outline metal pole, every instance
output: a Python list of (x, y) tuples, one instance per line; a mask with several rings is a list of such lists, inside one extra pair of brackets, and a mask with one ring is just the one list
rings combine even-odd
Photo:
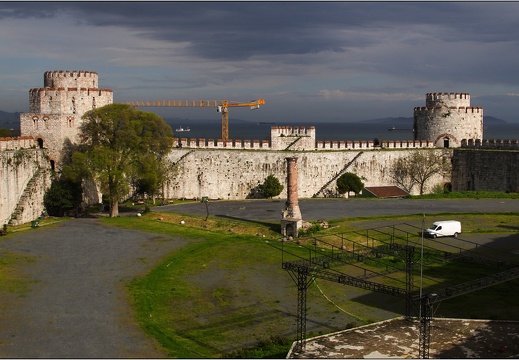
[(423, 257), (424, 239), (424, 235), (425, 213), (423, 216), (421, 230), (421, 244), (420, 267), (420, 280), (419, 299), (420, 303), (419, 304), (419, 358), (423, 358), (424, 346), (423, 342), (423, 338), (425, 335), (423, 312), (424, 311), (423, 306), (424, 300), (422, 299), (423, 287)]

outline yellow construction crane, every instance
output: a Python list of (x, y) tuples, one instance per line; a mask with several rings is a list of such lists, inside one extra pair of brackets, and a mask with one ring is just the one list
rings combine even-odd
[(264, 99), (258, 99), (260, 100), (255, 100), (245, 103), (232, 102), (228, 100), (168, 100), (146, 101), (139, 101), (129, 102), (126, 104), (136, 107), (209, 107), (216, 108), (216, 110), (222, 114), (222, 140), (228, 140), (228, 118), (229, 120), (228, 109), (231, 107), (250, 107), (250, 110), (259, 109), (260, 105), (266, 104)]

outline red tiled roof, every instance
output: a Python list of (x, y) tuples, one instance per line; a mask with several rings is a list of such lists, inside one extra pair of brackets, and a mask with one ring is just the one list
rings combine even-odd
[(396, 186), (381, 186), (377, 187), (365, 187), (362, 191), (367, 191), (380, 198), (399, 197), (406, 197), (410, 195), (410, 194)]

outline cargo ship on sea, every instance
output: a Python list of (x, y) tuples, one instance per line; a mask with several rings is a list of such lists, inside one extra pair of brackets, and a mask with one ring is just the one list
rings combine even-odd
[(176, 132), (189, 132), (190, 130), (190, 128), (188, 127), (184, 129), (181, 125), (180, 127), (175, 129)]

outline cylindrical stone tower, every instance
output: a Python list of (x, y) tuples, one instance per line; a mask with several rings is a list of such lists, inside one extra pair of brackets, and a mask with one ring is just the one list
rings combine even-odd
[(428, 140), (433, 141), (436, 147), (460, 147), (462, 139), (483, 139), (483, 107), (470, 107), (470, 94), (464, 93), (428, 93), (426, 96), (426, 107), (414, 107), (414, 140)]
[(48, 71), (44, 73), (44, 88), (30, 88), (29, 95), (29, 113), (21, 113), (20, 118), (21, 136), (31, 136), (36, 139), (40, 147), (47, 148), (52, 167), (59, 166), (63, 148), (65, 142), (77, 143), (83, 114), (91, 110), (113, 103), (113, 90), (98, 88), (98, 73), (90, 71), (61, 71)]

